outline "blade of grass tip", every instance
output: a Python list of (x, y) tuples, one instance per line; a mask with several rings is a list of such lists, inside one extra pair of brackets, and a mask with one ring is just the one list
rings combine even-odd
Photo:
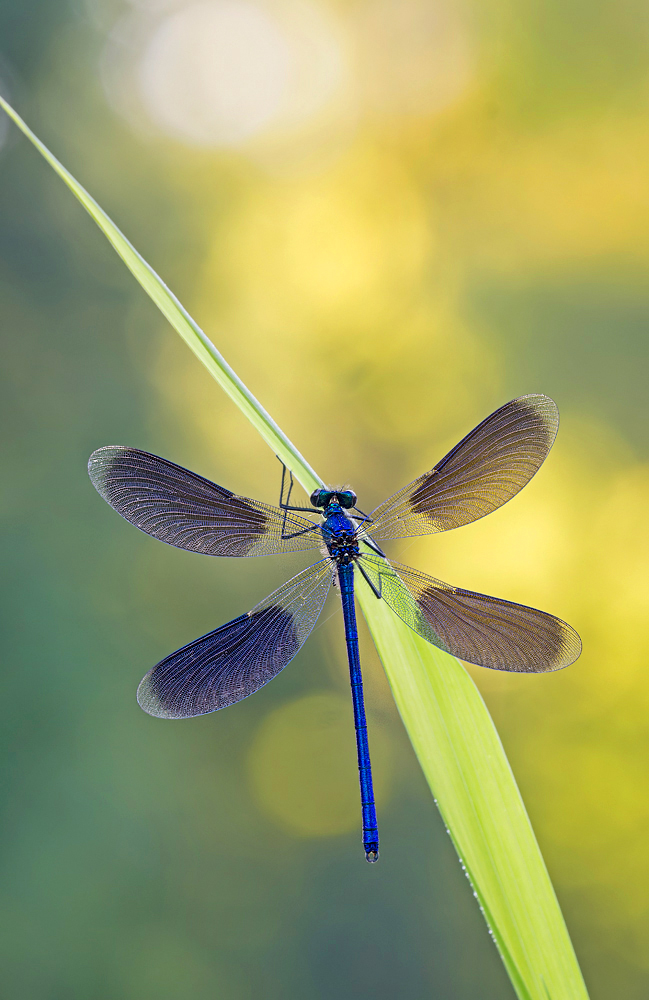
[(587, 1000), (587, 992), (561, 911), (517, 786), (493, 722), (472, 679), (459, 661), (420, 638), (379, 600), (359, 575), (358, 598), (389, 680), (401, 716), (437, 804), (520, 1000), (546, 1000), (549, 990), (554, 1000)]
[[(587, 994), (558, 903), (502, 745), (479, 692), (460, 663), (418, 637), (374, 595), (359, 576), (358, 596), (393, 690), (398, 709), (517, 994), (523, 1000), (587, 1000)], [(147, 293), (226, 392), (231, 397), (308, 492), (323, 483), (234, 372), (167, 287), (92, 198), (34, 134), (9, 104), (0, 97), (0, 105), (65, 182), (95, 221)]]
[(0, 105), (61, 178), (97, 224), (142, 287), (228, 395), (237, 404), (264, 439), (309, 493), (323, 483), (284, 433), (236, 374), (213, 344), (154, 270), (143, 258), (92, 197), (39, 139), (11, 106), (0, 95)]

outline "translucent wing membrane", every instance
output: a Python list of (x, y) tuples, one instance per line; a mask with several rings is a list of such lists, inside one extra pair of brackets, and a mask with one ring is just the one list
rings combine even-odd
[(547, 672), (560, 669), (574, 662), (581, 653), (581, 641), (577, 633), (566, 623), (550, 614), (522, 605), (451, 586), (403, 564), (390, 563), (376, 556), (362, 555), (361, 560), (362, 567), (386, 603), (413, 629), (434, 645), (468, 662), (490, 668), (513, 672)]
[(240, 497), (200, 476), (164, 459), (138, 449), (108, 445), (91, 454), (88, 468), (91, 481), (101, 496), (124, 518), (146, 533), (176, 547), (214, 556), (256, 556), (316, 548), (321, 544), (320, 525), (294, 514), (249, 499)]
[(141, 681), (137, 694), (139, 704), (149, 714), (163, 718), (184, 718), (208, 713), (231, 705), (253, 694), (279, 673), (297, 653), (311, 632), (320, 613), (331, 585), (332, 575), (331, 562), (326, 559), (300, 573), (247, 613), (184, 647), (161, 661)]
[(413, 536), (448, 530), (478, 519), (504, 504), (521, 490), (537, 471), (546, 457), (555, 439), (559, 420), (558, 409), (551, 399), (543, 395), (528, 395), (513, 400), (493, 413), (475, 428), (432, 469), (380, 505), (372, 514), (371, 536), (379, 540)]

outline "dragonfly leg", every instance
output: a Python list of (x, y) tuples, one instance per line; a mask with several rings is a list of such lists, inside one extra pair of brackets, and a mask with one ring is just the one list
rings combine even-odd
[[(278, 506), (284, 511), (307, 512), (312, 514), (316, 512), (313, 507), (293, 506), (289, 504), (290, 497), (294, 484), (293, 474), (285, 465), (280, 458), (276, 456), (282, 465), (282, 478), (280, 490), (280, 498)], [(287, 497), (285, 502), (283, 498), (287, 470), (290, 478)], [(286, 522), (286, 515), (284, 521), (284, 527)]]
[(320, 529), (321, 525), (316, 523), (315, 522), (312, 526), (289, 534), (282, 533), (281, 537), (283, 541), (284, 540), (291, 539), (307, 533), (312, 531), (315, 529)]
[(369, 577), (365, 571), (360, 560), (355, 564), (368, 584), (372, 590), (377, 599), (381, 599), (382, 595), (381, 588), (381, 578), (379, 574), (379, 586), (377, 587), (374, 583)]
[(281, 539), (286, 540), (294, 538), (320, 527), (320, 523), (315, 523), (310, 527), (288, 534), (286, 532), (287, 516), (287, 512), (292, 510), (297, 511), (305, 511), (311, 513), (315, 513), (314, 508), (302, 508), (292, 507), (287, 504), (293, 487), (293, 476), (289, 469), (290, 481), (286, 503), (283, 500), (287, 468), (282, 461), (282, 478), (280, 490), (280, 496), (279, 507), (284, 511), (284, 515), (282, 525)]
[[(280, 489), (280, 499), (279, 503), (280, 509), (283, 505), (284, 485), (285, 484), (286, 466), (282, 461), (282, 477)], [(287, 515), (285, 509), (284, 513), (282, 525), (281, 537), (284, 538), (286, 525), (286, 521)], [(289, 495), (290, 497), (290, 490)]]
[(380, 548), (374, 541), (368, 536), (360, 539), (363, 542), (377, 554), (385, 558), (385, 554)]

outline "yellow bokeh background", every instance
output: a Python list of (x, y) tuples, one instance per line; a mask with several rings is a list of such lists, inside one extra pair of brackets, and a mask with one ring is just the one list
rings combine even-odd
[[(0, 76), (31, 122), (161, 273), (238, 373), (326, 481), (352, 484), (366, 510), (431, 466), (475, 424), (508, 399), (529, 391), (555, 397), (563, 417), (558, 439), (538, 477), (504, 509), (455, 533), (396, 544), (391, 554), (443, 580), (552, 611), (578, 628), (585, 648), (579, 662), (557, 675), (522, 678), (468, 667), (494, 715), (557, 889), (593, 998), (640, 1000), (649, 992), (649, 419), (647, 384), (649, 353), (649, 18), (640, 2), (565, 3), (348, 2), (180, 1), (168, 4), (87, 0), (66, 13), (56, 0), (56, 28), (11, 29)], [(130, 284), (68, 197), (2, 132), (7, 217), (1, 267), (10, 354), (13, 426), (24, 426), (23, 399), (31, 399), (29, 462), (9, 449), (7, 466), (26, 493), (7, 491), (7, 513), (46, 511), (44, 476), (63, 439), (79, 443), (66, 475), (73, 482), (83, 453), (122, 435), (247, 495), (275, 503), (280, 482), (277, 462), (188, 351)], [(200, 736), (159, 736), (161, 758), (175, 775), (173, 796), (160, 788), (147, 807), (164, 824), (200, 790), (207, 800), (201, 851), (222, 828), (221, 850), (256, 863), (257, 847), (240, 830), (261, 822), (275, 852), (339, 850), (358, 825), (352, 736), (340, 618), (334, 614), (312, 639), (318, 670), (304, 652), (303, 682), (284, 676), (231, 724), (242, 735), (236, 772), (226, 744), (214, 755)], [(121, 524), (99, 550), (104, 511), (88, 509), (84, 539), (108, 574), (79, 584), (86, 551), (65, 572), (75, 593), (87, 592), (108, 636), (125, 627), (130, 644), (112, 658), (138, 666), (249, 608), (286, 578), (285, 567), (204, 567), (167, 551), (120, 541)], [(379, 805), (397, 829), (406, 787), (419, 804), (426, 798), (367, 634), (362, 637)], [(179, 933), (167, 963), (194, 968), (196, 997), (210, 996), (220, 974), (226, 999), (261, 995), (239, 966), (217, 972)], [(192, 58), (160, 31), (189, 10), (183, 31), (221, 31), (234, 61), (225, 84), (210, 62), (209, 33)], [(255, 62), (235, 58), (272, 21), (276, 49), (262, 44)], [(134, 961), (133, 980), (158, 998), (159, 982)], [(423, 975), (402, 994), (419, 999), (436, 977)], [(76, 351), (89, 352), (71, 384), (65, 374)], [(304, 996), (313, 979), (298, 979), (282, 996)], [(143, 84), (142, 65), (170, 52)], [(58, 538), (76, 537), (61, 511)], [(210, 797), (213, 780), (229, 805)], [(197, 779), (182, 789), (197, 757)], [(347, 995), (335, 984), (321, 996)]]
[[(268, 814), (292, 833), (308, 838), (332, 836), (358, 830), (358, 789), (355, 777), (348, 765), (355, 752), (353, 721), (348, 700), (339, 695), (323, 693), (296, 699), (276, 709), (264, 720), (251, 747), (249, 761), (250, 778), (253, 789)], [(386, 742), (377, 743), (378, 753), (373, 754), (373, 764), (376, 771), (375, 794), (378, 809), (386, 802), (389, 785), (390, 756)]]

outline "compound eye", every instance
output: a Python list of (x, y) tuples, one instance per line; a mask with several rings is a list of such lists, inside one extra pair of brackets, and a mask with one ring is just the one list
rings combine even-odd
[(338, 494), (339, 501), (342, 507), (348, 509), (352, 508), (356, 505), (357, 499), (357, 495), (351, 489)]
[(326, 507), (330, 502), (332, 496), (332, 492), (321, 489), (316, 489), (311, 495), (310, 499), (312, 504), (316, 507)]

